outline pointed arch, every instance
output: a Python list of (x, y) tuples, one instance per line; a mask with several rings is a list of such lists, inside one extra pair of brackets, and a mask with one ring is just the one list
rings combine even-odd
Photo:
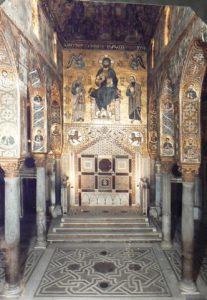
[(20, 137), (21, 133), (20, 124), (20, 95), (17, 70), (13, 52), (6, 40), (2, 31), (0, 30), (0, 89), (0, 148), (0, 158), (20, 158), (21, 154)]
[(200, 42), (194, 41), (190, 48), (185, 60), (180, 85), (179, 102), (180, 124), (180, 159), (181, 163), (201, 163), (201, 143), (200, 112), (200, 108), (202, 85), (204, 77), (207, 64), (207, 54), (206, 50)]

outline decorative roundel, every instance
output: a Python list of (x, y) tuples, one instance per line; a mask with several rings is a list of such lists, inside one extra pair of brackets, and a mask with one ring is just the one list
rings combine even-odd
[(143, 141), (143, 137), (142, 133), (141, 133), (137, 131), (132, 131), (128, 138), (128, 139), (131, 144), (131, 145), (136, 146), (140, 146)]
[(68, 134), (68, 141), (71, 145), (75, 146), (80, 144), (82, 141), (82, 134), (76, 129), (72, 129), (74, 130), (70, 130)]
[(112, 162), (108, 159), (103, 159), (99, 161), (99, 168), (102, 172), (106, 172), (110, 171), (112, 166)]

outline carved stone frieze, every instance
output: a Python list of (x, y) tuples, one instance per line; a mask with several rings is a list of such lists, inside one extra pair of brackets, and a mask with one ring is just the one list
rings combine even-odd
[(181, 164), (182, 176), (184, 182), (193, 182), (195, 178), (195, 176), (198, 174), (199, 170), (199, 166), (200, 168), (199, 164)]

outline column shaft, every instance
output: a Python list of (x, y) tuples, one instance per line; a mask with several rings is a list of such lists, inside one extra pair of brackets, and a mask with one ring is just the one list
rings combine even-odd
[(183, 182), (182, 206), (182, 223), (181, 227), (182, 233), (182, 252), (183, 256), (182, 265), (182, 278), (180, 284), (180, 290), (187, 292), (196, 292), (196, 286), (193, 280), (193, 263), (194, 241), (194, 220), (193, 216), (194, 194), (194, 182)]
[(39, 248), (45, 248), (46, 246), (46, 188), (45, 181), (46, 173), (45, 168), (41, 166), (37, 166), (36, 170), (37, 174), (36, 191), (36, 208), (37, 214), (36, 218), (37, 226), (37, 242), (36, 247)]
[(163, 236), (162, 247), (163, 249), (167, 249), (172, 247), (171, 238), (171, 186), (170, 179), (171, 175), (168, 173), (163, 173), (162, 178), (162, 230)]
[(56, 199), (56, 205), (61, 206), (61, 173), (60, 158), (56, 158), (55, 168), (56, 172), (55, 181)]
[(20, 232), (20, 214), (19, 216), (20, 208), (20, 177), (5, 177), (5, 241), (7, 246), (6, 251), (6, 257), (7, 255), (6, 264), (6, 281), (4, 289), (4, 293), (5, 297), (13, 297), (18, 296), (21, 292), (19, 272), (19, 254)]

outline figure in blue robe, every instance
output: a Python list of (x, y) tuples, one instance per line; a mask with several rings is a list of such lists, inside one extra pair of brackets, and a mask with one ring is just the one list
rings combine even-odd
[(102, 61), (102, 63), (103, 67), (99, 69), (97, 73), (95, 82), (98, 87), (98, 89), (93, 89), (90, 93), (91, 98), (95, 98), (97, 106), (100, 111), (103, 109), (107, 110), (107, 106), (114, 100), (119, 99), (117, 86), (118, 82), (115, 71), (111, 67), (111, 62), (110, 58), (106, 57), (104, 57)]

